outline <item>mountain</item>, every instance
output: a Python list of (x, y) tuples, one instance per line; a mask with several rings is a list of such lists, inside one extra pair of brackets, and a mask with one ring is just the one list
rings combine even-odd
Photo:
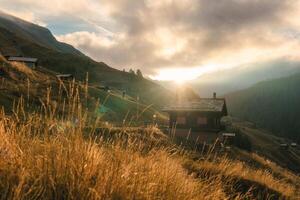
[(212, 92), (217, 92), (218, 95), (222, 95), (239, 90), (245, 89), (259, 82), (273, 79), (288, 76), (300, 72), (300, 63), (295, 61), (290, 61), (286, 59), (279, 59), (275, 60), (261, 63), (255, 63), (241, 66), (236, 68), (219, 71), (201, 76), (199, 78), (189, 82), (189, 83), (194, 90), (200, 94), (200, 96), (211, 96)]
[(277, 135), (290, 138), (300, 142), (300, 122), (299, 118), (300, 112), (300, 103), (299, 105), (300, 93), (299, 87), (300, 83), (300, 74), (296, 74), (291, 76), (267, 81), (260, 82), (249, 88), (224, 95), (227, 99), (228, 109), (231, 115), (254, 122), (260, 127), (263, 127), (277, 134)]
[(58, 42), (48, 29), (45, 28), (12, 16), (0, 11), (0, 27), (10, 31), (11, 32), (15, 33), (16, 35), (34, 43), (36, 43), (40, 45), (60, 52), (69, 53), (76, 55), (83, 55), (82, 53), (70, 45), (60, 42)]
[(86, 56), (71, 46), (57, 41), (48, 29), (22, 20), (4, 13), (0, 13), (0, 52), (4, 55), (19, 55), (38, 58), (40, 67), (44, 68), (57, 73), (64, 73), (73, 74), (76, 79), (81, 82), (85, 81), (87, 72), (90, 85), (95, 86), (95, 87), (106, 86), (122, 91), (126, 91), (126, 94), (136, 99), (138, 96), (142, 104), (153, 105), (153, 107), (160, 108), (171, 100), (175, 94), (167, 90), (161, 86), (151, 81), (126, 72), (115, 69), (102, 62), (97, 62)]

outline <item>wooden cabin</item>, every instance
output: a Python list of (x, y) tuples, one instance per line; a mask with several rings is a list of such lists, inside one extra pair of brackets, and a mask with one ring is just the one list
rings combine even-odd
[(33, 69), (35, 69), (38, 65), (38, 59), (36, 58), (25, 57), (19, 56), (6, 56), (7, 61), (11, 62), (15, 62), (24, 64), (29, 67)]
[(221, 118), (228, 115), (227, 110), (226, 102), (224, 98), (216, 98), (215, 92), (213, 98), (200, 98), (199, 100), (187, 102), (178, 102), (164, 108), (163, 111), (169, 113), (169, 128), (174, 129), (176, 128), (175, 132), (181, 136), (185, 136), (190, 135), (195, 138), (200, 138), (200, 140), (210, 140), (216, 138), (216, 134), (217, 134), (225, 128), (221, 123)]
[(60, 74), (56, 75), (57, 78), (64, 81), (72, 81), (74, 78), (75, 77), (71, 74)]
[(293, 142), (289, 145), (292, 147), (297, 147), (297, 143)]

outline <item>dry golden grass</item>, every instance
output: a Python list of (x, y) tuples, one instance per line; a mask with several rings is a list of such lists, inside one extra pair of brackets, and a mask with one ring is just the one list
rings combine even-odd
[(1, 54), (0, 56), (0, 61), (3, 62), (5, 61), (5, 59)]
[(33, 81), (44, 81), (49, 78), (42, 73), (39, 73), (39, 72), (32, 69), (25, 64), (20, 62), (8, 62), (4, 57), (0, 56), (0, 68), (6, 72), (9, 77), (16, 81), (21, 82), (25, 80), (26, 79)]
[[(284, 180), (275, 178), (273, 173), (270, 171), (262, 169), (255, 169), (249, 166), (245, 163), (235, 160), (225, 159), (227, 158), (223, 158), (216, 162), (207, 161), (202, 161), (197, 164), (199, 169), (208, 172), (212, 173), (221, 174), (226, 177), (227, 180), (233, 179), (237, 179), (246, 180), (256, 183), (282, 194), (287, 197), (293, 197), (296, 193), (297, 188), (295, 186)], [(252, 185), (255, 187), (255, 184)]]
[(289, 182), (293, 183), (297, 185), (300, 185), (300, 177), (294, 174), (288, 170), (281, 167), (275, 163), (263, 157), (258, 155), (259, 154), (251, 153), (250, 155), (252, 159), (260, 163), (264, 166), (270, 170), (275, 174), (278, 174), (276, 175), (283, 178), (288, 182)]
[[(156, 128), (150, 127), (141, 131), (133, 128), (120, 128), (105, 134), (98, 130), (100, 122), (88, 114), (81, 104), (80, 93), (80, 89), (72, 85), (68, 86), (68, 94), (66, 99), (58, 99), (56, 103), (51, 103), (50, 90), (42, 102), (41, 111), (28, 113), (24, 108), (24, 99), (15, 105), (13, 115), (7, 116), (0, 111), (0, 199), (171, 199), (251, 199), (255, 198), (260, 199), (296, 198), (296, 187), (282, 179), (276, 178), (271, 172), (255, 169), (241, 162), (225, 158), (207, 159), (196, 161), (190, 159), (189, 153), (176, 146)], [(258, 187), (258, 191), (252, 192)]]
[(35, 75), (35, 74), (33, 70), (24, 64), (19, 62), (11, 62), (11, 66), (16, 70), (19, 72), (24, 74), (31, 78), (36, 76)]
[[(36, 136), (32, 135), (30, 130), (39, 126), (40, 120), (36, 116), (20, 126), (13, 121), (1, 117), (0, 128), (0, 137), (3, 138), (0, 148), (0, 190), (3, 199), (25, 199), (29, 198), (36, 199), (212, 199), (210, 192), (214, 192), (214, 197), (221, 199), (226, 198), (221, 188), (215, 191), (214, 182), (210, 185), (202, 183), (188, 174), (181, 164), (182, 160), (162, 149), (150, 150), (144, 154), (144, 145), (133, 139), (127, 140), (126, 145), (123, 141), (107, 142), (84, 139), (78, 127), (67, 127), (65, 131), (49, 132), (54, 126), (46, 126), (39, 132), (35, 130)], [(40, 133), (47, 134), (42, 137)]]

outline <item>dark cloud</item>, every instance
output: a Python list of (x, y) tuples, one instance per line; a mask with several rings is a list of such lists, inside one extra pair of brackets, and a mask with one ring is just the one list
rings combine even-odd
[(268, 23), (277, 23), (280, 18), (279, 16), (281, 13), (288, 5), (287, 1), (277, 0), (223, 0), (219, 1), (213, 0), (201, 0), (197, 7), (197, 8), (190, 19), (199, 19), (194, 21), (193, 25), (199, 25), (209, 29), (218, 30), (230, 31), (244, 27), (249, 25), (254, 26), (263, 24)]
[[(201, 61), (220, 53), (228, 54), (228, 56), (239, 48), (245, 48), (249, 46), (256, 46), (260, 48), (268, 47), (273, 44), (272, 38), (264, 37), (264, 33), (282, 26), (283, 23), (282, 16), (288, 11), (291, 1), (274, 0), (202, 0), (186, 1), (186, 4), (179, 1), (169, 1), (153, 7), (145, 1), (130, 1), (120, 0), (109, 4), (114, 8), (110, 16), (119, 23), (122, 28), (126, 33), (126, 37), (112, 48), (106, 50), (111, 50), (109, 58), (115, 65), (141, 65), (146, 68), (155, 67), (162, 67), (167, 65), (174, 66), (189, 66), (201, 65)], [(183, 49), (169, 57), (165, 57), (155, 54), (162, 47), (156, 43), (156, 31), (161, 28), (167, 28), (173, 36), (185, 40), (186, 44)], [(149, 37), (154, 39), (149, 42)]]

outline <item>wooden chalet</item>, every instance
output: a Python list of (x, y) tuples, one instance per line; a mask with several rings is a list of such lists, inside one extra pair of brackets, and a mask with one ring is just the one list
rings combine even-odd
[(71, 74), (60, 74), (56, 75), (57, 78), (64, 81), (72, 81), (74, 78), (75, 77)]
[(182, 136), (190, 135), (196, 138), (200, 137), (200, 139), (205, 140), (213, 139), (218, 133), (224, 129), (221, 123), (221, 118), (228, 115), (227, 110), (226, 102), (224, 98), (216, 98), (215, 92), (213, 98), (200, 98), (199, 100), (187, 102), (178, 102), (164, 108), (163, 111), (169, 113), (169, 128), (175, 130), (175, 132)]
[(24, 64), (29, 67), (33, 69), (37, 67), (38, 63), (38, 59), (36, 58), (25, 57), (19, 56), (5, 56), (7, 60), (7, 61), (12, 62), (16, 62)]

